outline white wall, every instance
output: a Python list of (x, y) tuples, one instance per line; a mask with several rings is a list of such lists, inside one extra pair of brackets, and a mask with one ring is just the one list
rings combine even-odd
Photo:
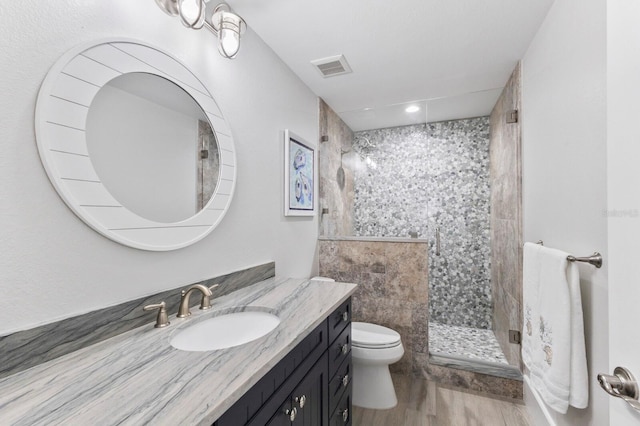
[(147, 219), (165, 223), (177, 222), (188, 219), (196, 213), (197, 203), (197, 181), (198, 117), (192, 117), (112, 86), (106, 85), (99, 90), (91, 104), (87, 117), (86, 128), (87, 148), (97, 175), (113, 197), (134, 213)]
[[(566, 415), (552, 414), (557, 425), (608, 425), (608, 403), (606, 394), (597, 388), (596, 373), (608, 370), (607, 245), (607, 224), (604, 212), (607, 206), (606, 131), (606, 0), (556, 0), (523, 59), (523, 213), (525, 242), (542, 239), (547, 246), (561, 249), (582, 256), (598, 251), (605, 257), (604, 268), (597, 270), (588, 264), (580, 267), (589, 372), (590, 398), (589, 408), (583, 410), (571, 409)], [(535, 404), (529, 399), (527, 404)]]
[[(640, 255), (640, 192), (637, 187), (640, 180), (640, 169), (637, 162), (640, 157), (640, 128), (637, 121), (640, 116), (640, 32), (640, 1), (612, 0), (607, 2), (607, 132), (609, 244), (610, 265), (609, 270), (609, 362), (608, 375), (618, 366), (627, 367), (637, 379), (640, 374), (640, 332), (638, 328), (638, 302), (640, 298), (640, 288), (638, 284), (638, 259)], [(636, 425), (640, 423), (640, 414), (621, 399), (610, 397), (610, 425)]]
[[(0, 335), (103, 307), (275, 259), (279, 275), (302, 277), (316, 272), (317, 219), (285, 219), (282, 212), (282, 130), (288, 127), (309, 141), (318, 141), (317, 98), (250, 29), (243, 37), (240, 55), (233, 61), (223, 59), (217, 52), (216, 42), (209, 32), (186, 30), (177, 19), (168, 17), (150, 0), (96, 0), (0, 2), (0, 142), (0, 318)], [(34, 108), (38, 89), (48, 70), (63, 53), (77, 44), (113, 36), (139, 39), (168, 51), (189, 66), (213, 94), (230, 124), (237, 148), (238, 178), (235, 197), (221, 225), (202, 241), (181, 250), (159, 253), (142, 251), (122, 246), (103, 237), (89, 228), (68, 209), (51, 186), (38, 157), (34, 134)]]

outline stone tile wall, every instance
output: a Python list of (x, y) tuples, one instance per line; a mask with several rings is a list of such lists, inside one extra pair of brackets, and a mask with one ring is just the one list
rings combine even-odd
[(496, 337), (510, 364), (521, 367), (520, 345), (509, 343), (508, 329), (521, 330), (522, 284), (522, 258), (523, 238), (522, 233), (521, 144), (521, 132), (519, 123), (506, 123), (506, 115), (511, 110), (520, 110), (520, 65), (518, 64), (491, 114), (490, 158), (491, 170), (491, 210), (492, 290), (494, 302), (493, 311), (493, 327)]
[(391, 328), (399, 332), (405, 349), (405, 354), (402, 359), (391, 367), (392, 371), (404, 373), (421, 372), (426, 368), (428, 359), (428, 290), (427, 273), (428, 265), (427, 244), (423, 242), (410, 243), (404, 242), (361, 241), (345, 240), (321, 240), (319, 242), (319, 259), (320, 275), (330, 277), (339, 281), (358, 283), (359, 287), (353, 296), (353, 320), (375, 323)]
[[(320, 209), (321, 214), (319, 236), (353, 235), (354, 172), (349, 162), (340, 161), (346, 159), (341, 153), (352, 150), (353, 132), (322, 99), (319, 99), (319, 131), (321, 136), (327, 136), (328, 141), (319, 143)], [(342, 188), (338, 183), (338, 171), (342, 164), (344, 174), (344, 184)], [(329, 210), (327, 214), (322, 214), (323, 207)]]

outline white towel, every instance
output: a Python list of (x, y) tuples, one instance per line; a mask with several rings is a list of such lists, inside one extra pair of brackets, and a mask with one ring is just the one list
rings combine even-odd
[(588, 403), (588, 379), (578, 267), (575, 263), (567, 261), (568, 253), (540, 246), (536, 249), (528, 243), (525, 247), (525, 279), (526, 285), (523, 290), (524, 309), (523, 360), (529, 369), (534, 387), (550, 407), (561, 413), (566, 413), (569, 404), (578, 408), (585, 408)]
[(533, 322), (535, 318), (539, 318), (538, 305), (538, 294), (540, 282), (540, 250), (542, 246), (538, 244), (529, 243), (525, 243), (524, 248), (523, 271), (523, 325), (521, 349), (523, 362), (530, 372), (533, 366), (532, 353), (532, 347), (539, 347), (537, 328), (537, 322)]

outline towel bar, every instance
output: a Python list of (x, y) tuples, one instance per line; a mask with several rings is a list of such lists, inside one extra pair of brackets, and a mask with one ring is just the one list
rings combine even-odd
[(586, 257), (576, 257), (572, 255), (567, 256), (567, 260), (568, 260), (572, 262), (585, 262), (590, 264), (596, 267), (596, 268), (600, 268), (602, 267), (603, 259), (601, 254), (597, 252), (594, 252), (594, 254), (590, 256)]
[[(572, 255), (567, 256), (567, 260), (573, 262), (583, 262), (591, 264), (597, 268), (601, 268), (603, 263), (603, 259), (601, 254), (595, 251), (594, 254), (590, 256), (586, 257), (576, 257)], [(544, 245), (542, 240), (538, 240), (535, 244)]]

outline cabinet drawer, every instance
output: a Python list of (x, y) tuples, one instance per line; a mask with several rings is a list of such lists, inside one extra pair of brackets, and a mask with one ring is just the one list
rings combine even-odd
[(333, 342), (334, 340), (344, 329), (351, 321), (351, 297), (341, 304), (328, 318), (329, 334), (329, 343)]
[(329, 377), (333, 377), (336, 373), (338, 368), (343, 362), (343, 361), (351, 356), (351, 327), (348, 325), (330, 346), (328, 351), (329, 359)]
[(344, 393), (351, 383), (352, 377), (352, 364), (351, 357), (349, 357), (342, 362), (335, 375), (331, 379), (329, 383), (329, 411), (330, 413), (334, 412)]
[(351, 384), (349, 384), (346, 392), (345, 392), (336, 409), (330, 417), (329, 426), (340, 426), (351, 425), (352, 410), (351, 397)]

